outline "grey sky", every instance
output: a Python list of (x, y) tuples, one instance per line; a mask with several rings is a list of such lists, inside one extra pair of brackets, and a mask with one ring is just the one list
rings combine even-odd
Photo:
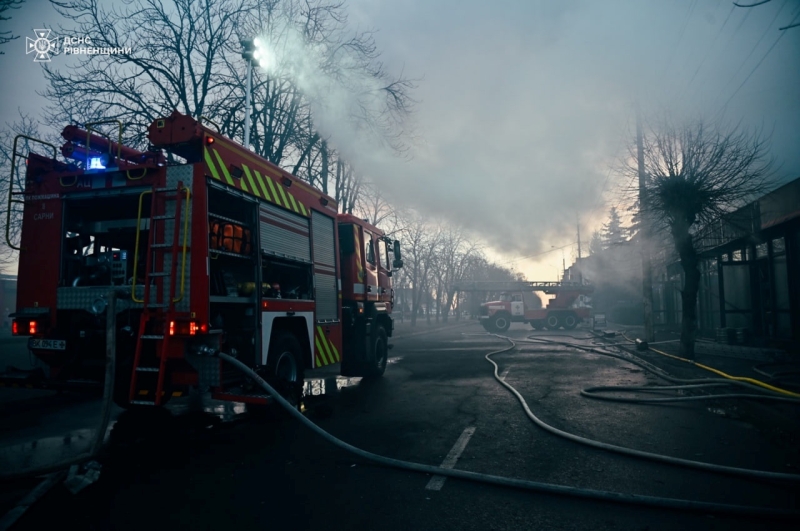
[[(415, 124), (418, 137), (411, 162), (400, 162), (364, 146), (363, 140), (329, 122), (326, 127), (332, 143), (353, 157), (360, 168), (392, 192), (397, 200), (432, 216), (438, 214), (471, 230), (511, 258), (533, 254), (574, 241), (575, 218), (580, 213), (586, 237), (603, 222), (608, 208), (619, 200), (615, 192), (627, 182), (608, 168), (618, 163), (633, 127), (633, 102), (640, 101), (646, 117), (668, 112), (675, 118), (715, 115), (727, 104), (725, 119), (749, 126), (760, 126), (773, 133), (773, 151), (785, 179), (800, 177), (800, 28), (777, 31), (800, 16), (800, 1), (776, 0), (751, 9), (734, 8), (729, 0), (603, 0), (532, 1), (350, 0), (351, 24), (378, 29), (377, 42), (388, 68), (420, 79)], [(17, 106), (32, 113), (45, 102), (33, 94), (44, 86), (40, 69), (24, 51), (24, 39), (34, 27), (55, 27), (61, 20), (44, 0), (29, 0), (7, 25), (23, 37), (5, 46), (0, 79), (2, 121), (14, 120)], [(744, 85), (738, 88), (782, 34), (781, 38)], [(560, 262), (560, 253), (543, 256), (550, 263)], [(529, 263), (520, 261), (517, 268), (531, 272)]]

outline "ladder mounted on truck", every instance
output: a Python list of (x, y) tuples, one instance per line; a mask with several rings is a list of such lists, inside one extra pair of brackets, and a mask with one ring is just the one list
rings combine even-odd
[(468, 292), (500, 292), (523, 291), (542, 291), (548, 294), (554, 294), (567, 291), (575, 291), (583, 293), (591, 293), (595, 288), (589, 284), (583, 284), (579, 282), (559, 281), (456, 281), (451, 284), (451, 289), (455, 291)]
[[(132, 368), (129, 398), (131, 404), (158, 406), (164, 401), (165, 369), (169, 356), (169, 340), (175, 332), (176, 315), (175, 304), (183, 299), (185, 288), (186, 253), (188, 248), (190, 189), (179, 181), (176, 188), (155, 188), (145, 191), (140, 195), (134, 256), (134, 278), (131, 288), (133, 301), (143, 304)], [(145, 195), (151, 195), (151, 202), (142, 299), (136, 298), (136, 280), (138, 275), (140, 234), (144, 199)], [(178, 294), (178, 261), (179, 251), (181, 255), (181, 265)], [(174, 212), (169, 212), (167, 204), (174, 200)], [(181, 223), (183, 223), (183, 240), (181, 243)], [(184, 204), (186, 212), (182, 215)]]

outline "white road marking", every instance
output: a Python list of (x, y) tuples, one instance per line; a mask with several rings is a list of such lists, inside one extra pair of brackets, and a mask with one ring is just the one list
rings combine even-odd
[[(465, 429), (440, 466), (441, 468), (452, 469), (455, 465), (475, 431), (476, 427), (469, 427)], [(426, 487), (427, 490), (439, 491), (443, 487), (446, 477), (444, 476), (434, 475), (429, 481)]]
[(508, 366), (500, 375), (500, 379), (504, 381), (508, 374), (510, 370), (511, 366)]

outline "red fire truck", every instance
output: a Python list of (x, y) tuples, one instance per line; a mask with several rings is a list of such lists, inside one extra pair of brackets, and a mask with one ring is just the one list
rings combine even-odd
[[(492, 293), (500, 293), (499, 299), (480, 304), (480, 321), (486, 330), (492, 332), (508, 330), (512, 322), (521, 322), (530, 324), (533, 329), (557, 329), (561, 327), (568, 330), (574, 329), (581, 321), (591, 317), (591, 309), (585, 296), (593, 292), (593, 286), (575, 282), (523, 281), (512, 281), (508, 282), (459, 282), (454, 287), (460, 291)], [(537, 291), (556, 296), (543, 308), (541, 300), (535, 293)]]
[(109, 297), (114, 296), (117, 370), (115, 399), (121, 406), (159, 406), (194, 387), (210, 390), (214, 398), (265, 404), (268, 398), (213, 354), (223, 351), (250, 366), (288, 397), (299, 401), (305, 370), (339, 363), (343, 375), (377, 377), (384, 373), (393, 326), (391, 272), (401, 267), (400, 244), (364, 220), (338, 213), (335, 200), (196, 120), (176, 112), (149, 125), (150, 152), (141, 152), (122, 145), (122, 124), (115, 141), (99, 131), (108, 122), (66, 127), (61, 152), (71, 163), (57, 161), (54, 146), (41, 142), (48, 155), (28, 153), (24, 190), (10, 190), (9, 199), (23, 203), (17, 302), (12, 325), (15, 335), (29, 335), (29, 348), (48, 367), (47, 382), (103, 381)]

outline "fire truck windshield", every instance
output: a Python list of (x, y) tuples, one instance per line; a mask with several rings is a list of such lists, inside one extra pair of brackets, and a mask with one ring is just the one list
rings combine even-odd
[[(128, 194), (112, 196), (99, 202), (97, 198), (85, 199), (77, 199), (67, 198), (64, 203), (64, 212), (62, 266), (61, 286), (90, 286), (131, 284), (133, 277), (133, 258), (136, 241), (136, 227), (138, 216), (138, 195)], [(143, 213), (140, 223), (140, 243), (147, 240), (147, 213)]]

